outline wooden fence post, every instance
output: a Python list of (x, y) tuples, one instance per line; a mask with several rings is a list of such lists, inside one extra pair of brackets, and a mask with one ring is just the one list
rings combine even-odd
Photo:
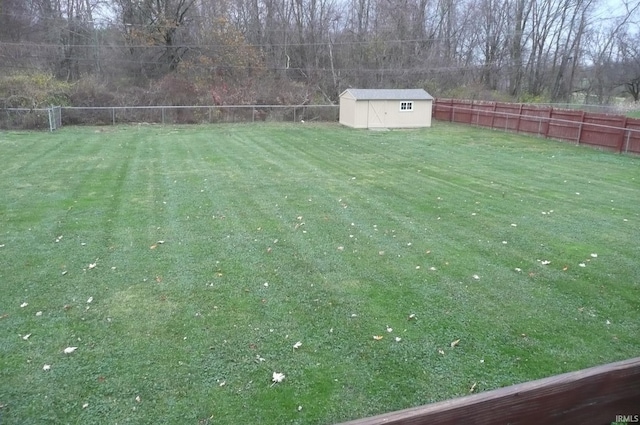
[(491, 122), (490, 128), (494, 128), (495, 117), (496, 115), (497, 106), (497, 102), (493, 102), (493, 110)]
[[(624, 130), (623, 130), (622, 135), (619, 146), (619, 153), (622, 153), (625, 139), (624, 135), (626, 131)], [(628, 117), (625, 117), (623, 122), (622, 125), (623, 129), (624, 129), (626, 129), (628, 121)], [(628, 146), (628, 137), (627, 139), (627, 148)]]
[(549, 107), (549, 114), (547, 124), (544, 135), (545, 138), (548, 138), (549, 132), (549, 130), (551, 126), (552, 117), (553, 113), (553, 107)]
[(520, 103), (519, 109), (518, 116), (516, 124), (516, 132), (520, 133), (520, 125), (523, 108), (523, 103)]
[(578, 132), (576, 143), (579, 145), (581, 140), (583, 127), (584, 124), (585, 114), (586, 116), (585, 111), (582, 111), (581, 119)]

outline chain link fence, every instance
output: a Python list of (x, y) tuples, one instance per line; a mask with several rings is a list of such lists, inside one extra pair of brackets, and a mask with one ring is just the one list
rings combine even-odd
[(142, 123), (169, 124), (239, 123), (254, 122), (298, 122), (302, 121), (337, 122), (339, 117), (339, 105), (225, 105), (223, 106), (141, 106), (119, 107), (55, 107), (44, 109), (6, 108), (0, 110), (0, 129), (48, 129), (53, 130), (63, 125), (109, 125)]
[(47, 108), (4, 108), (0, 109), (0, 129), (9, 130), (45, 130), (54, 131), (62, 126), (62, 108), (59, 106), (54, 106)]

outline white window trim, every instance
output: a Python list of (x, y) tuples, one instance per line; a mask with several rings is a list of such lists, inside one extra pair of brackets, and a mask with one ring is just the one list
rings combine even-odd
[[(400, 112), (411, 112), (415, 109), (413, 108), (414, 102), (412, 101), (401, 101), (399, 107)], [(403, 109), (403, 105), (405, 106)]]

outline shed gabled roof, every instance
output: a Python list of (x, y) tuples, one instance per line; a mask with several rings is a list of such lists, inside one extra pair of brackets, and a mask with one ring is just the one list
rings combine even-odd
[(433, 97), (423, 89), (359, 89), (351, 88), (344, 91), (340, 96), (341, 97), (348, 92), (357, 100), (433, 100)]

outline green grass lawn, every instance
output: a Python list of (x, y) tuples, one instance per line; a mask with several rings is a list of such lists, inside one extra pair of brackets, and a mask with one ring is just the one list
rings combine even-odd
[[(431, 129), (381, 132), (347, 129), (334, 124), (259, 124), (180, 127), (146, 126), (65, 129), (52, 133), (0, 133), (0, 368), (0, 423), (5, 424), (77, 423), (81, 424), (334, 423), (492, 389), (640, 355), (640, 159), (542, 139), (438, 122)], [(285, 374), (283, 382), (272, 382), (274, 372)]]

